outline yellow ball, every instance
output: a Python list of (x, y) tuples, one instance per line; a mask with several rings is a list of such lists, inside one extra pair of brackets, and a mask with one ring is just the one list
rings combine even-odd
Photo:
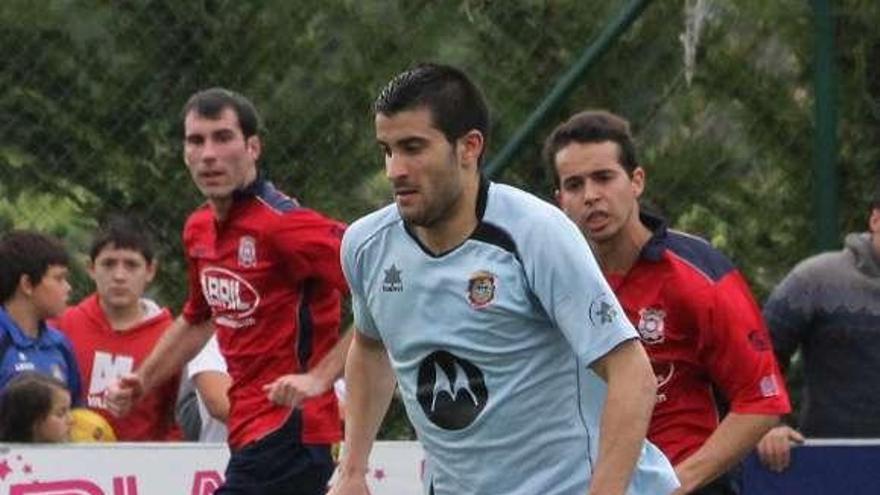
[(115, 442), (117, 439), (114, 430), (107, 420), (100, 414), (87, 408), (76, 408), (71, 410), (72, 423), (70, 433), (70, 438), (72, 442)]

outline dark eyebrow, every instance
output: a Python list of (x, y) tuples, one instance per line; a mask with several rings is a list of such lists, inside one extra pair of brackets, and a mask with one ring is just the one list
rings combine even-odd
[(408, 137), (398, 140), (397, 144), (400, 146), (408, 146), (422, 144), (427, 142), (427, 139), (419, 136), (411, 136), (413, 137)]
[(220, 129), (217, 129), (211, 134), (216, 135), (222, 135), (220, 136), (226, 135), (235, 134), (234, 130), (230, 128), (224, 128)]

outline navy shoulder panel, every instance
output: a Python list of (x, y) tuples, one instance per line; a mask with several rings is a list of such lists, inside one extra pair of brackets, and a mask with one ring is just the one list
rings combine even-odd
[(271, 182), (264, 181), (255, 196), (262, 202), (277, 212), (284, 213), (297, 209), (300, 205), (296, 200), (288, 196), (276, 188)]
[(667, 249), (672, 252), (711, 280), (716, 282), (736, 268), (728, 258), (702, 238), (670, 229), (665, 240)]
[(509, 233), (496, 225), (484, 221), (480, 223), (471, 236), (471, 239), (480, 241), (497, 246), (509, 252), (519, 259), (518, 251), (515, 242)]

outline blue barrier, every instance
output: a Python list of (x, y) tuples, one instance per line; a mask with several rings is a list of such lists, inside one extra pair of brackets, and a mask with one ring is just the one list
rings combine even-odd
[(750, 455), (743, 463), (742, 480), (743, 495), (880, 495), (880, 440), (826, 440), (808, 440), (805, 445), (792, 448), (792, 462), (788, 469), (780, 473), (771, 472), (762, 465), (755, 454)]

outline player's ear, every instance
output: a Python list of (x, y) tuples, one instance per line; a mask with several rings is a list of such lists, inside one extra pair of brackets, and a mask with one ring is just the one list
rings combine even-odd
[(246, 141), (246, 149), (253, 161), (257, 162), (261, 155), (262, 149), (262, 144), (260, 139), (258, 135), (253, 135), (248, 137)]
[(480, 131), (472, 129), (457, 140), (460, 160), (463, 162), (472, 164), (476, 167), (485, 145), (484, 137)]
[(151, 261), (147, 261), (145, 269), (146, 271), (146, 278), (147, 284), (152, 282), (158, 270), (158, 266), (159, 262), (157, 258), (155, 258)]
[(26, 296), (31, 296), (33, 293), (35, 288), (38, 283), (34, 284), (29, 274), (20, 274), (19, 281), (16, 290), (22, 294)]
[(631, 175), (631, 182), (634, 194), (637, 199), (642, 195), (645, 187), (645, 178), (646, 180), (645, 170), (641, 166), (637, 166), (633, 171)]

